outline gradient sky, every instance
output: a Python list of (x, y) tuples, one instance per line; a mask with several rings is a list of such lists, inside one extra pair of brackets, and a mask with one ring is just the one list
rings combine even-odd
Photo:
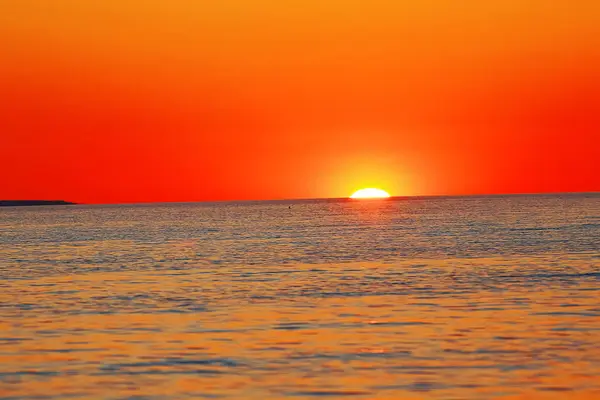
[(378, 186), (396, 195), (585, 191), (600, 191), (600, 1), (591, 0), (135, 0), (0, 0), (0, 198), (56, 198), (82, 202), (186, 201), (202, 200), (343, 197), (362, 187)]

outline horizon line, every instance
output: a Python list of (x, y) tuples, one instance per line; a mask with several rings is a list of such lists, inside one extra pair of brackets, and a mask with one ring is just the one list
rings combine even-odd
[(407, 195), (391, 196), (387, 198), (369, 199), (353, 199), (349, 197), (324, 197), (302, 198), (284, 198), (262, 199), (242, 199), (220, 200), (202, 200), (158, 201), (144, 201), (95, 203), (73, 202), (69, 200), (59, 199), (51, 199), (47, 200), (39, 199), (0, 199), (0, 202), (9, 201), (34, 201), (49, 202), (53, 201), (71, 203), (66, 205), (132, 205), (155, 204), (180, 204), (203, 203), (233, 203), (256, 202), (273, 202), (278, 201), (282, 202), (301, 201), (328, 200), (363, 201), (374, 200), (414, 199), (433, 198), (449, 198), (472, 197), (491, 197), (514, 196), (570, 195), (575, 194), (600, 194), (600, 191), (572, 191), (568, 192), (526, 192), (504, 193), (484, 193), (462, 194), (446, 194), (424, 195)]

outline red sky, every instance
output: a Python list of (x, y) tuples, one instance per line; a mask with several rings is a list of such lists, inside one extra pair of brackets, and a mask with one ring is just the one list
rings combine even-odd
[(583, 191), (600, 191), (600, 2), (596, 0), (227, 0), (212, 1), (154, 0), (0, 0), (0, 198), (56, 198), (82, 202), (194, 201), (202, 200), (343, 197), (362, 187), (379, 186), (394, 195)]

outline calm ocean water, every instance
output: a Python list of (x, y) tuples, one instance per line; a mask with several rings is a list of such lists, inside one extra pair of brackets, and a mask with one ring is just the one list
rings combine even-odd
[(315, 399), (326, 398), (373, 399), (600, 399), (600, 194), (405, 199), (376, 201), (313, 200), (309, 201), (1, 208), (0, 216), (0, 399), (96, 398), (111, 399)]

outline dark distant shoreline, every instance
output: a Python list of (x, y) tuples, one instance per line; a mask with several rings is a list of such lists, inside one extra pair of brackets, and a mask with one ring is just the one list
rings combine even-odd
[(73, 205), (77, 203), (68, 202), (63, 200), (0, 200), (0, 207), (5, 207), (28, 206), (39, 206), (60, 205)]

